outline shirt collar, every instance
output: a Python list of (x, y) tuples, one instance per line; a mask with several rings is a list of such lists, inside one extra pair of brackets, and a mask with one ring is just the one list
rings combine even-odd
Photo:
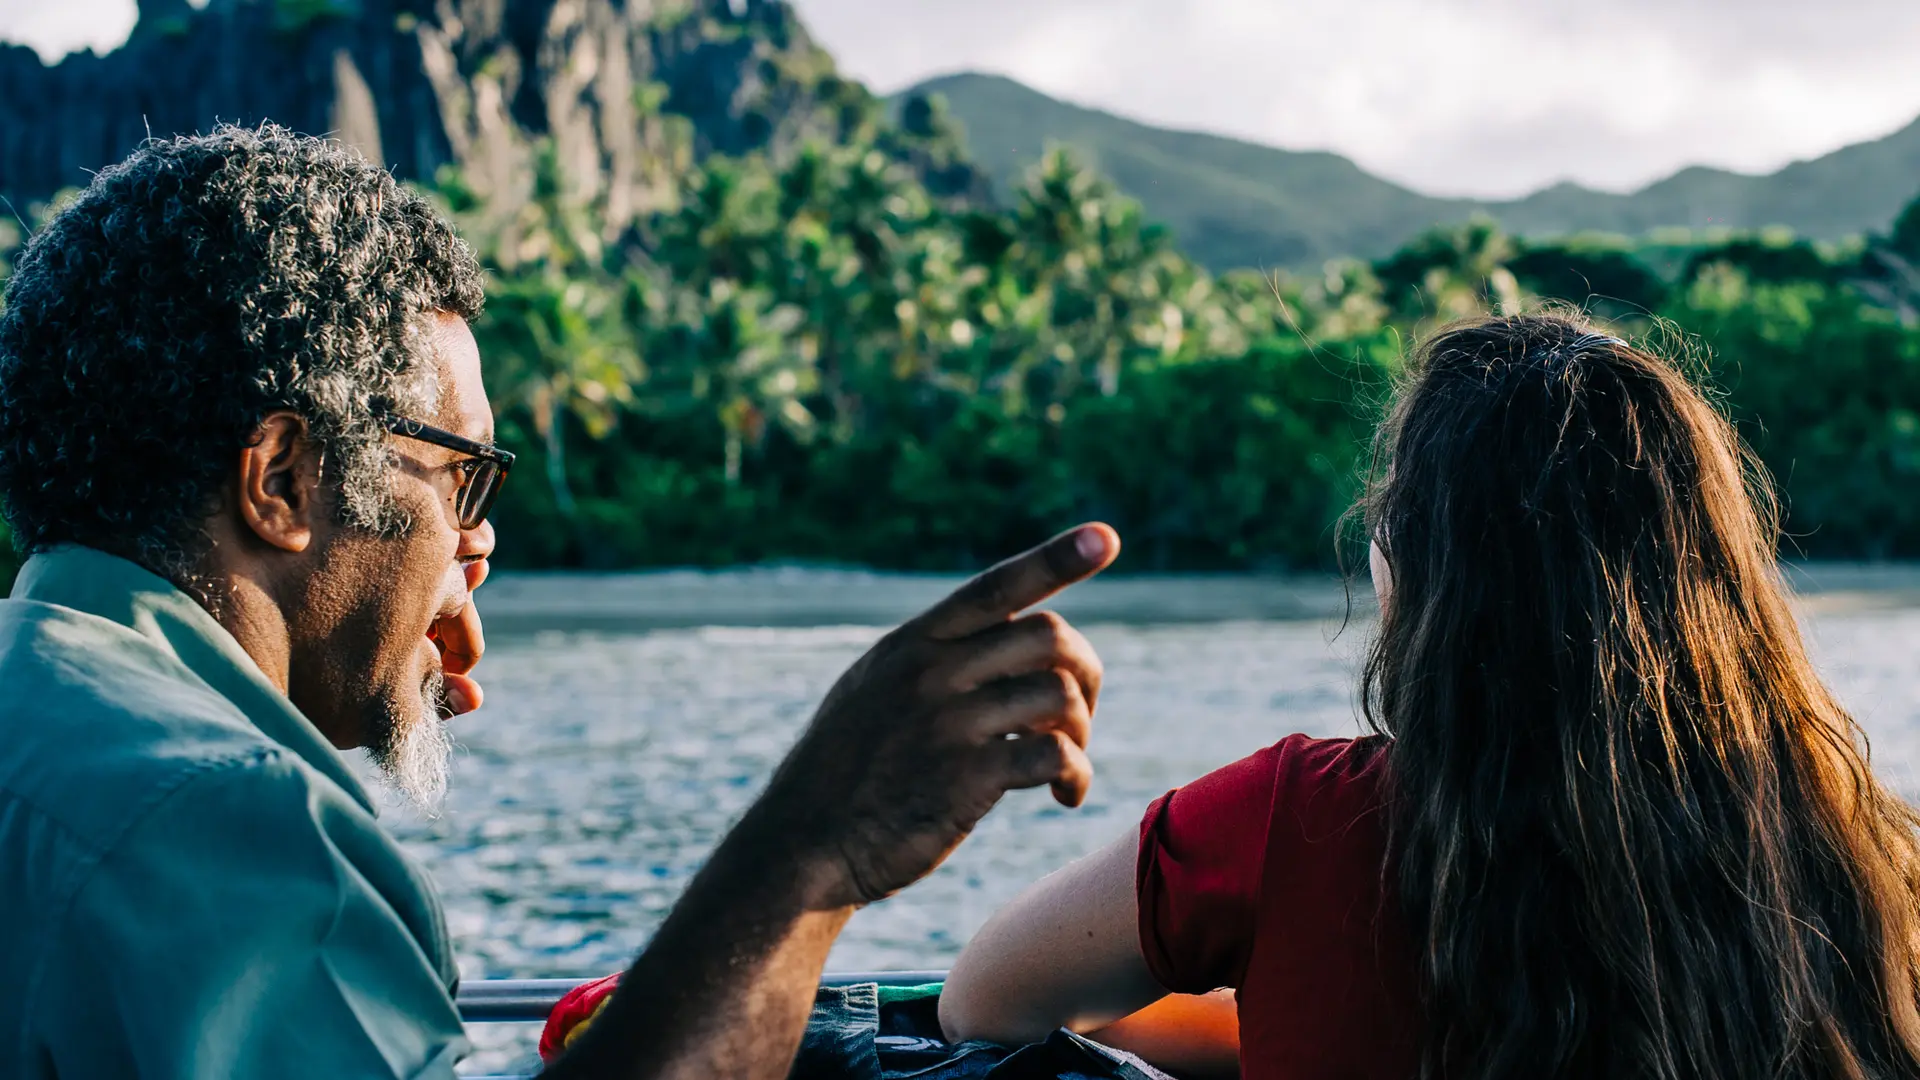
[(21, 568), (11, 598), (61, 606), (115, 622), (133, 630), (172, 655), (212, 689), (237, 707), (266, 737), (288, 749), (344, 789), (371, 814), (378, 811), (346, 759), (266, 676), (240, 644), (196, 601), (164, 579), (126, 559), (86, 547), (67, 545), (32, 556)]

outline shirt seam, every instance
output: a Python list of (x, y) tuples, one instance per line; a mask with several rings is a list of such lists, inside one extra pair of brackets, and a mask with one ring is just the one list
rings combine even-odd
[[(24, 999), (32, 1004), (23, 1013), (17, 1045), (22, 1053), (32, 1044), (30, 1038), (39, 1016), (40, 987), (46, 977), (52, 951), (80, 895), (107, 858), (118, 850), (129, 833), (149, 819), (195, 779), (233, 768), (260, 765), (283, 758), (285, 752), (273, 747), (255, 747), (241, 753), (203, 759), (180, 771), (178, 775), (159, 785), (106, 842), (91, 846), (59, 889), (54, 890), (57, 902), (28, 973)], [(72, 829), (47, 814), (36, 803), (10, 792), (18, 801), (35, 809), (36, 813), (76, 837)]]

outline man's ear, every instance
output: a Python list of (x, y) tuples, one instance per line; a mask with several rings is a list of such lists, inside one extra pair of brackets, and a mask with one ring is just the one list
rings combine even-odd
[(251, 443), (240, 450), (235, 491), (235, 506), (242, 521), (262, 542), (290, 553), (304, 552), (312, 542), (320, 509), (317, 505), (320, 465), (318, 449), (309, 438), (307, 422), (291, 411), (281, 410), (269, 414), (262, 420)]

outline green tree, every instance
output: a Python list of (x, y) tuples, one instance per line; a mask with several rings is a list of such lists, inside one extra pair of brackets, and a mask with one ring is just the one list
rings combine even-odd
[(1666, 314), (1700, 339), (1712, 360), (1707, 372), (1726, 392), (1728, 405), (1744, 435), (1761, 456), (1784, 492), (1792, 547), (1812, 555), (1883, 558), (1920, 556), (1920, 508), (1910, 496), (1920, 484), (1920, 336), (1843, 289), (1814, 282), (1751, 282), (1737, 269), (1725, 265), (1705, 271)]
[(1781, 236), (1519, 239), (1483, 220), (1429, 231), (1374, 265), (1338, 259), (1316, 274), (1207, 273), (1189, 263), (1134, 205), (1062, 150), (1050, 153), (998, 209), (922, 181), (963, 165), (936, 102), (910, 108), (906, 127), (889, 129), (870, 98), (820, 79), (821, 94), (845, 97), (825, 137), (777, 151), (688, 164), (672, 197), (623, 237), (540, 156), (532, 204), (506, 221), (472, 213), (494, 282), (481, 340), (504, 441), (526, 452), (549, 483), (511, 486), (500, 510), (507, 561), (636, 565), (797, 557), (923, 568), (968, 566), (1086, 516), (1108, 517), (1130, 535), (1129, 566), (1171, 569), (1323, 564), (1334, 549), (1333, 525), (1355, 492), (1368, 435), (1407, 342), (1434, 322), (1554, 300), (1575, 303), (1631, 332), (1652, 327), (1651, 312), (1701, 336), (1714, 359), (1703, 371), (1787, 489), (1798, 544), (1825, 555), (1920, 552), (1920, 526), (1903, 505), (1919, 460), (1914, 317), (1891, 284), (1920, 211), (1854, 255)]
[(621, 408), (634, 402), (633, 389), (645, 376), (632, 323), (624, 308), (625, 284), (607, 265), (611, 255), (601, 242), (603, 214), (593, 200), (580, 196), (563, 172), (549, 140), (535, 147), (532, 197), (506, 222), (493, 220), (453, 172), (440, 177), (437, 194), (464, 225), (490, 274), (488, 305), (474, 328), (491, 397), (505, 421), (523, 417), (538, 441), (553, 508), (589, 548), (595, 543), (593, 531), (582, 528), (568, 468), (568, 434), (576, 429), (590, 439), (604, 439), (620, 422)]
[(1602, 319), (1636, 320), (1663, 308), (1672, 286), (1636, 255), (1630, 242), (1622, 238), (1578, 238), (1536, 245), (1522, 242), (1507, 263), (1523, 293), (1570, 303)]
[(1460, 226), (1435, 229), (1416, 237), (1398, 252), (1375, 265), (1375, 272), (1389, 296), (1398, 298), (1397, 313), (1407, 319), (1449, 322), (1482, 312), (1516, 310), (1522, 302), (1521, 286), (1508, 266), (1519, 254), (1517, 243), (1490, 220), (1482, 218)]

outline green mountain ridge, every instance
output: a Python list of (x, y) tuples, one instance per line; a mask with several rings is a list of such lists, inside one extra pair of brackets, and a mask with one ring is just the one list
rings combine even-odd
[(1637, 235), (1663, 228), (1754, 230), (1781, 225), (1814, 239), (1835, 240), (1885, 229), (1920, 185), (1920, 120), (1882, 139), (1856, 144), (1761, 176), (1693, 166), (1632, 193), (1618, 195), (1564, 182), (1515, 200), (1489, 201), (1428, 196), (1371, 174), (1343, 156), (1323, 151), (1291, 151), (1218, 135), (1162, 128), (1056, 99), (1002, 76), (965, 73), (933, 78), (895, 96), (896, 103), (918, 96), (939, 96), (966, 131), (970, 155), (1003, 193), (1018, 182), (1052, 143), (1068, 145), (1167, 226), (1182, 249), (1209, 267), (1312, 267), (1339, 255), (1378, 259), (1423, 229), (1487, 214), (1510, 230), (1536, 237), (1595, 231)]

